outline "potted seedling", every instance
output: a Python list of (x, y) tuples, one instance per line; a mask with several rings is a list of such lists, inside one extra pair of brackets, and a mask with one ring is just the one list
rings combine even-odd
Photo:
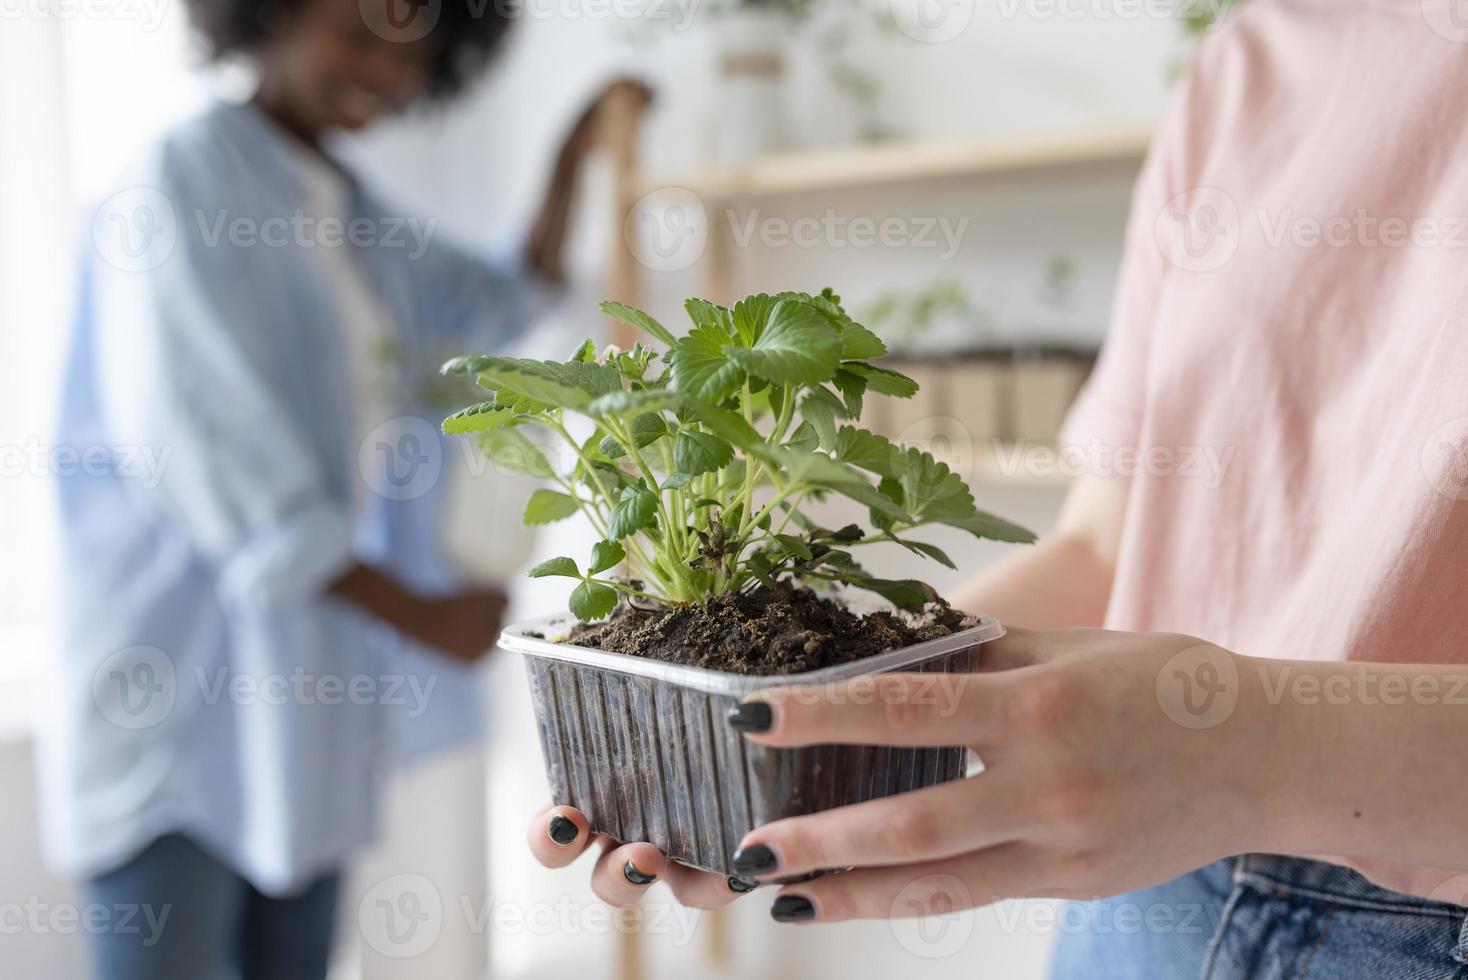
[[(492, 396), (445, 419), (445, 432), (476, 436), (491, 457), (514, 457), (551, 484), (529, 497), (524, 520), (538, 525), (582, 514), (598, 538), (586, 555), (553, 557), (531, 568), (530, 576), (568, 579), (570, 614), (508, 628), (500, 646), (525, 654), (546, 767), (555, 800), (584, 810), (594, 830), (622, 841), (648, 840), (682, 863), (728, 873), (731, 852), (745, 833), (757, 824), (959, 778), (966, 767), (963, 747), (918, 749), (842, 746), (774, 750), (748, 743), (726, 724), (726, 710), (751, 693), (772, 685), (825, 682), (885, 671), (963, 671), (973, 668), (979, 644), (1003, 633), (995, 621), (953, 610), (920, 580), (884, 578), (857, 560), (862, 546), (889, 541), (952, 567), (940, 546), (911, 536), (920, 527), (1015, 542), (1032, 540), (1028, 531), (978, 509), (964, 481), (925, 451), (898, 446), (858, 425), (864, 404), (875, 397), (911, 397), (918, 388), (910, 378), (870, 363), (886, 352), (881, 339), (848, 316), (831, 291), (749, 296), (730, 309), (696, 298), (685, 304), (692, 326), (679, 337), (644, 312), (610, 301), (600, 308), (659, 344), (598, 352), (589, 340), (565, 363), (476, 355), (451, 360), (444, 372), (472, 377)], [(807, 514), (810, 503), (835, 495), (865, 507), (868, 526), (823, 527)], [(554, 467), (526, 432), (540, 428), (565, 445), (567, 466)], [(855, 593), (876, 593), (892, 607), (859, 616), (848, 600)]]

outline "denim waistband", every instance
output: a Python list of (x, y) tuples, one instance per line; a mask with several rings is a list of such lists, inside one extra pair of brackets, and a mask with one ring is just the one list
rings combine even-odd
[(1232, 876), (1234, 885), (1382, 912), (1440, 917), (1460, 923), (1457, 945), (1451, 954), (1459, 963), (1468, 964), (1468, 907), (1400, 893), (1376, 885), (1356, 871), (1330, 863), (1301, 858), (1266, 854), (1246, 854), (1234, 858)]

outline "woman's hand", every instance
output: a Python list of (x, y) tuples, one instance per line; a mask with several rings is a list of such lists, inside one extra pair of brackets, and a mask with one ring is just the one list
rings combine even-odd
[(772, 747), (838, 743), (920, 746), (967, 745), (983, 759), (984, 772), (952, 783), (758, 827), (741, 841), (734, 865), (753, 878), (782, 878), (820, 869), (854, 868), (783, 888), (772, 911), (782, 921), (832, 921), (932, 914), (1020, 896), (1095, 897), (1152, 885), (1257, 844), (1256, 830), (1272, 820), (1269, 789), (1270, 715), (1239, 703), (1239, 657), (1188, 636), (1089, 631), (1016, 632), (983, 648), (984, 674), (883, 674), (833, 686), (781, 689), (758, 698), (771, 709), (741, 705), (730, 718), (752, 740)]
[(651, 843), (632, 843), (619, 846), (609, 837), (591, 834), (585, 817), (578, 809), (568, 806), (554, 806), (539, 813), (532, 819), (527, 834), (530, 849), (539, 862), (548, 868), (559, 868), (570, 864), (595, 842), (600, 852), (593, 869), (591, 882), (594, 894), (612, 906), (635, 905), (655, 881), (666, 880), (679, 903), (695, 908), (710, 909), (724, 906), (754, 887), (754, 883), (720, 876), (690, 868), (669, 860)]

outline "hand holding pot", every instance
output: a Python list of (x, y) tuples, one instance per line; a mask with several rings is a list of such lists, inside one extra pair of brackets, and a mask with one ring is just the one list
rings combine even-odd
[(729, 720), (755, 741), (772, 746), (844, 743), (922, 746), (967, 745), (981, 756), (986, 771), (948, 784), (763, 825), (741, 840), (734, 865), (755, 879), (784, 878), (820, 869), (854, 868), (784, 887), (771, 912), (780, 921), (831, 921), (923, 915), (982, 905), (1009, 897), (1099, 897), (1157, 883), (1260, 843), (1258, 829), (1279, 818), (1267, 780), (1274, 769), (1259, 764), (1273, 743), (1268, 711), (1246, 710), (1243, 700), (1222, 715), (1218, 698), (1202, 709), (1216, 718), (1189, 715), (1201, 702), (1170, 704), (1172, 688), (1159, 682), (1175, 668), (1199, 679), (1228, 677), (1233, 698), (1239, 697), (1237, 656), (1187, 636), (1086, 630), (1039, 632), (1017, 631), (984, 647), (985, 673), (961, 675), (885, 674), (827, 687), (779, 689), (733, 708)]
[(600, 851), (591, 874), (594, 894), (612, 906), (635, 905), (654, 882), (665, 879), (679, 903), (692, 907), (706, 909), (722, 907), (756, 886), (752, 881), (724, 877), (690, 868), (669, 860), (650, 843), (631, 843), (618, 846), (610, 837), (590, 833), (588, 821), (578, 808), (562, 805), (545, 809), (532, 819), (527, 834), (530, 850), (539, 862), (548, 868), (559, 868), (571, 864), (594, 843)]

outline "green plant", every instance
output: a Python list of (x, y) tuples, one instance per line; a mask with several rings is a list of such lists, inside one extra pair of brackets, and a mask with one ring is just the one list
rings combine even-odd
[[(584, 568), (569, 556), (538, 564), (528, 574), (576, 579), (569, 607), (583, 621), (611, 614), (620, 595), (680, 605), (783, 580), (819, 585), (840, 583), (877, 592), (900, 607), (917, 607), (937, 594), (920, 581), (875, 578), (854, 559), (852, 548), (886, 540), (953, 567), (940, 547), (907, 537), (914, 528), (942, 524), (985, 538), (1021, 542), (1034, 539), (1028, 531), (978, 509), (964, 481), (927, 452), (898, 446), (856, 425), (867, 396), (911, 397), (919, 388), (912, 379), (870, 362), (886, 353), (881, 339), (847, 315), (830, 289), (816, 296), (800, 293), (749, 296), (730, 309), (696, 298), (685, 303), (693, 327), (680, 338), (642, 311), (610, 301), (601, 310), (665, 345), (661, 353), (639, 343), (628, 352), (609, 347), (599, 358), (589, 340), (565, 363), (485, 355), (456, 358), (443, 366), (444, 374), (471, 376), (493, 396), (452, 415), (442, 425), (449, 434), (476, 434), (491, 457), (512, 457), (556, 486), (535, 491), (524, 510), (527, 524), (545, 524), (583, 512), (599, 537)], [(853, 524), (832, 531), (806, 517), (801, 505), (834, 492), (868, 507), (872, 532)], [(546, 429), (567, 445), (574, 463), (559, 473), (523, 429)], [(572, 414), (589, 419), (594, 431), (586, 438), (573, 437), (567, 422)], [(606, 575), (624, 562), (630, 577)]]

